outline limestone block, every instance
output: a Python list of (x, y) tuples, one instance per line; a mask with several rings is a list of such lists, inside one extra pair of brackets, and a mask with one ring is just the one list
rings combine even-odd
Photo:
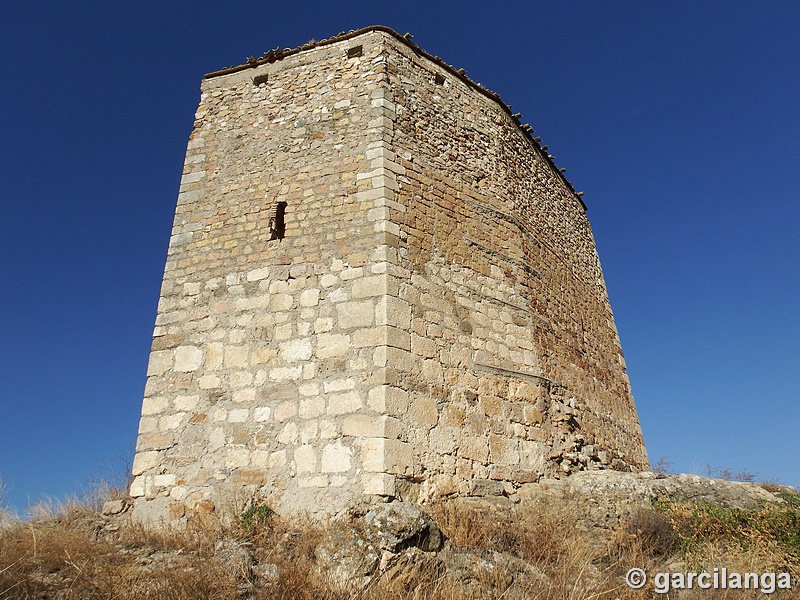
[(295, 401), (288, 401), (280, 403), (275, 409), (274, 414), (275, 421), (282, 422), (295, 416), (298, 412), (298, 403)]
[(483, 463), (488, 462), (489, 450), (488, 440), (484, 437), (463, 435), (459, 449), (459, 455), (465, 458)]
[(225, 444), (225, 431), (220, 427), (215, 427), (211, 432), (208, 437), (208, 448), (213, 451), (222, 448)]
[(293, 323), (285, 323), (287, 324), (276, 325), (273, 330), (273, 340), (277, 341), (288, 340), (293, 337), (293, 333), (294, 327)]
[(446, 425), (458, 427), (462, 427), (465, 420), (465, 411), (463, 407), (451, 405), (444, 406), (441, 414), (440, 421), (443, 425)]
[(491, 462), (495, 464), (509, 466), (519, 464), (520, 458), (517, 440), (511, 439), (493, 434), (489, 436), (489, 443)]
[(298, 385), (298, 391), (301, 396), (307, 396), (305, 397), (315, 396), (319, 395), (320, 391), (319, 383), (314, 382), (306, 382)]
[(345, 414), (354, 412), (362, 408), (363, 404), (360, 392), (356, 390), (329, 395), (328, 404), (328, 414), (335, 415)]
[(145, 478), (140, 476), (134, 478), (131, 484), (129, 491), (130, 496), (135, 498), (140, 497), (145, 495)]
[(502, 398), (491, 394), (482, 394), (479, 398), (479, 404), (483, 413), (490, 417), (501, 415), (503, 405)]
[(327, 288), (331, 287), (335, 285), (339, 282), (339, 278), (333, 274), (327, 273), (320, 278), (320, 283), (323, 287)]
[(374, 188), (360, 191), (355, 194), (355, 198), (356, 202), (361, 203), (375, 201), (384, 198), (387, 194), (391, 194), (390, 190), (386, 190), (383, 188)]
[(332, 473), (345, 472), (350, 470), (352, 466), (352, 458), (353, 452), (352, 448), (345, 446), (339, 439), (334, 442), (323, 447), (321, 463), (321, 471), (324, 473)]
[[(419, 368), (417, 362), (408, 350), (387, 346), (377, 346), (373, 354), (373, 364), (377, 367), (385, 367), (390, 366), (399, 371), (410, 372), (418, 372)], [(435, 380), (427, 379), (426, 381), (437, 381)]]
[(202, 192), (199, 190), (190, 190), (186, 191), (179, 191), (177, 202), (178, 206), (195, 202), (202, 199)]
[(174, 485), (176, 481), (176, 476), (173, 474), (162, 474), (154, 476), (153, 481), (153, 485), (156, 487), (169, 487)]
[(532, 405), (528, 405), (524, 407), (524, 412), (523, 412), (526, 424), (541, 424), (543, 420), (543, 415), (539, 409)]
[(231, 344), (240, 344), (247, 339), (247, 333), (244, 329), (236, 328), (229, 331), (227, 335), (228, 339)]
[(395, 476), (385, 473), (364, 473), (362, 476), (362, 482), (364, 487), (363, 494), (371, 494), (389, 496), (396, 496), (397, 493)]
[(321, 334), (317, 336), (317, 343), (316, 356), (319, 358), (326, 358), (342, 356), (348, 352), (351, 348), (351, 339), (349, 335), (337, 334)]
[(301, 445), (295, 450), (294, 455), (295, 462), (298, 474), (305, 473), (311, 473), (317, 471), (317, 457), (315, 449), (310, 445)]
[(356, 330), (353, 334), (353, 345), (355, 348), (368, 347), (373, 347), (381, 345), (386, 345), (406, 350), (410, 350), (411, 339), (408, 333), (391, 326), (381, 325), (383, 326), (372, 327)]
[(159, 423), (159, 429), (163, 431), (171, 430), (179, 428), (182, 425), (184, 417), (187, 413), (181, 412), (166, 416), (160, 418)]
[(181, 372), (189, 372), (197, 370), (203, 364), (203, 352), (199, 347), (188, 345), (186, 346), (179, 346), (175, 351), (175, 370)]
[(270, 309), (274, 311), (287, 311), (291, 309), (294, 303), (294, 300), (291, 295), (287, 294), (273, 294), (270, 299)]
[(451, 426), (438, 426), (431, 430), (429, 436), (429, 443), (431, 450), (439, 454), (451, 454), (455, 452), (458, 447), (459, 440), (463, 433), (460, 428)]
[(274, 361), (278, 354), (277, 348), (265, 346), (258, 347), (258, 346), (253, 349), (252, 358), (252, 364), (263, 364), (270, 365), (274, 363)]
[(303, 375), (303, 368), (300, 364), (296, 366), (288, 367), (279, 367), (271, 369), (269, 375), (269, 379), (276, 382), (283, 381), (289, 381), (301, 379)]
[(319, 422), (319, 432), (320, 438), (325, 439), (330, 439), (338, 437), (339, 433), (335, 422), (330, 420), (324, 419)]
[(430, 339), (426, 337), (419, 336), (415, 334), (411, 334), (411, 352), (424, 358), (432, 358), (436, 356), (438, 349), (438, 347), (435, 340)]
[(305, 307), (313, 307), (319, 304), (320, 293), (319, 289), (312, 288), (305, 290), (300, 294), (299, 301), (300, 306)]
[(333, 328), (333, 319), (328, 317), (319, 317), (314, 322), (314, 333), (323, 333), (331, 331)]
[(315, 420), (309, 420), (302, 424), (300, 428), (300, 440), (302, 444), (306, 444), (313, 440), (317, 438), (319, 430), (318, 422)]
[(220, 387), (221, 383), (220, 378), (215, 375), (208, 374), (202, 376), (198, 381), (198, 386), (202, 389), (214, 389)]
[(367, 437), (398, 438), (402, 431), (402, 425), (401, 421), (393, 417), (362, 414), (356, 414), (345, 417), (342, 421), (341, 431), (344, 436)]
[(136, 447), (137, 451), (154, 450), (163, 450), (172, 447), (175, 443), (175, 438), (171, 435), (164, 435), (151, 434), (139, 436)]
[(269, 267), (262, 267), (249, 271), (246, 275), (246, 280), (252, 282), (258, 281), (269, 278)]
[(132, 475), (135, 477), (140, 475), (160, 465), (163, 458), (162, 452), (156, 451), (146, 451), (144, 452), (139, 452), (135, 455), (132, 467)]
[(248, 363), (248, 346), (226, 346), (224, 353), (224, 366), (227, 368), (240, 368), (246, 366)]
[(248, 370), (242, 370), (238, 371), (235, 371), (229, 374), (229, 380), (230, 386), (234, 388), (238, 388), (248, 386), (252, 384), (253, 380), (253, 373)]
[(368, 297), (381, 296), (394, 293), (396, 295), (399, 286), (396, 279), (387, 275), (374, 275), (354, 280), (352, 288), (352, 298), (364, 298)]
[(283, 275), (275, 273), (276, 278), (269, 282), (268, 290), (270, 294), (284, 294), (288, 293), (289, 289), (289, 282), (285, 280), (286, 273), (285, 270), (285, 265), (277, 268), (283, 270)]
[(255, 399), (255, 394), (256, 390), (253, 388), (245, 388), (243, 389), (235, 390), (232, 394), (232, 400), (237, 403), (242, 403), (253, 402)]
[(413, 452), (410, 444), (396, 440), (384, 438), (366, 438), (362, 446), (361, 453), (362, 468), (366, 472), (382, 472), (402, 475), (411, 472), (413, 467)]
[(547, 447), (541, 442), (525, 440), (519, 440), (520, 468), (543, 473), (545, 469)]
[(170, 498), (180, 501), (184, 500), (188, 495), (186, 487), (182, 486), (173, 486), (169, 493)]
[(429, 428), (434, 426), (438, 421), (438, 413), (436, 400), (430, 396), (424, 395), (415, 395), (412, 399), (408, 415), (412, 423), (423, 425)]
[(173, 358), (174, 354), (173, 350), (159, 350), (150, 353), (149, 361), (147, 371), (147, 376), (155, 376), (160, 375), (172, 368)]
[(173, 404), (176, 410), (188, 412), (192, 411), (196, 409), (199, 402), (199, 395), (179, 395), (174, 398)]
[(138, 433), (141, 434), (147, 433), (151, 433), (157, 430), (158, 426), (158, 417), (141, 417), (139, 424)]
[(351, 268), (344, 268), (338, 275), (342, 281), (346, 281), (355, 279), (359, 278), (363, 276), (363, 267)]
[(386, 207), (375, 207), (377, 208), (370, 209), (367, 213), (367, 221), (373, 221), (386, 220), (390, 218), (390, 210)]
[(242, 423), (247, 421), (249, 414), (249, 409), (234, 409), (229, 412), (228, 417), (228, 421), (234, 423)]
[(258, 468), (267, 468), (269, 464), (270, 453), (265, 450), (252, 450), (250, 456), (250, 466)]
[(299, 431), (296, 423), (290, 420), (283, 428), (277, 437), (278, 442), (285, 445), (292, 445), (296, 444), (299, 437)]
[(411, 328), (411, 305), (406, 301), (393, 296), (385, 296), (377, 300), (375, 310), (375, 323), (378, 325), (390, 325), (399, 329), (407, 331)]
[(270, 420), (272, 409), (269, 407), (258, 407), (254, 409), (254, 420), (258, 422), (262, 422)]
[(345, 391), (355, 389), (356, 385), (355, 379), (351, 378), (343, 378), (323, 382), (323, 388), (326, 393)]
[(341, 288), (337, 288), (331, 291), (330, 291), (327, 297), (327, 300), (332, 303), (336, 303), (348, 300), (349, 296), (346, 291)]
[(288, 462), (286, 450), (280, 450), (270, 454), (269, 458), (268, 467), (272, 469), (279, 469), (285, 466)]
[(381, 245), (373, 251), (370, 259), (373, 263), (386, 262), (394, 264), (398, 262), (399, 259), (397, 250), (387, 245)]
[(147, 397), (143, 399), (142, 408), (142, 415), (150, 415), (163, 413), (167, 409), (168, 403), (167, 398), (161, 397), (153, 397), (147, 398)]
[(409, 405), (409, 392), (398, 387), (387, 385), (379, 385), (369, 390), (367, 404), (374, 412), (396, 417), (400, 417), (405, 415)]
[[(422, 380), (434, 384), (440, 384), (444, 382), (444, 372), (442, 363), (437, 360), (431, 359), (425, 359), (421, 361), (421, 372)], [(419, 363), (408, 361), (406, 368), (407, 371), (413, 371), (420, 368)]]
[(250, 461), (250, 450), (242, 447), (238, 447), (234, 448), (228, 448), (226, 452), (226, 458), (225, 462), (226, 468), (233, 469), (245, 467), (249, 465)]
[(314, 396), (316, 397), (305, 398), (301, 400), (299, 406), (299, 416), (306, 419), (319, 417), (325, 413), (325, 402), (323, 398)]
[(399, 225), (390, 221), (375, 221), (373, 228), (374, 233), (381, 233), (385, 232), (396, 236), (400, 236), (401, 232)]
[(340, 303), (336, 306), (337, 316), (337, 323), (340, 328), (345, 329), (360, 327), (368, 327), (373, 324), (374, 316), (374, 302), (370, 300), (362, 301), (349, 301)]
[(311, 338), (302, 338), (300, 339), (294, 339), (284, 342), (279, 345), (279, 357), (288, 363), (303, 361), (310, 359), (312, 355), (312, 347)]

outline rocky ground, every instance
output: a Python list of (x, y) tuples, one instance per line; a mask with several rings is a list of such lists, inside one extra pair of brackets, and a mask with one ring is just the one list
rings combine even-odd
[(211, 519), (179, 529), (146, 529), (130, 522), (125, 498), (107, 502), (102, 513), (74, 506), (53, 517), (23, 523), (6, 517), (0, 529), (0, 598), (382, 598), (667, 598), (765, 598), (759, 589), (672, 590), (664, 595), (654, 580), (635, 591), (626, 584), (625, 575), (636, 566), (652, 576), (660, 572), (698, 572), (726, 568), (731, 571), (788, 573), (795, 590), (777, 589), (769, 598), (800, 598), (800, 497), (789, 488), (769, 487), (687, 475), (668, 476), (601, 471), (575, 474), (568, 478), (525, 485), (510, 497), (477, 497), (453, 499), (425, 507), (399, 502), (358, 506), (335, 522), (288, 522), (257, 501), (240, 514), (235, 525), (223, 526)]

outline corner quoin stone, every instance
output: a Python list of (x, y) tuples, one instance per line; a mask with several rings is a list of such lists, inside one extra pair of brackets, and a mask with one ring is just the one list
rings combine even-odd
[(443, 495), (509, 493), (530, 482), (592, 469), (647, 469), (647, 457), (595, 246), (582, 201), (550, 157), (500, 98), (388, 28), (371, 27), (291, 50), (273, 51), (261, 59), (206, 76), (187, 150), (157, 314), (131, 488), (135, 518), (150, 522), (224, 512), (246, 497), (267, 502), (281, 512), (337, 513), (366, 497), (426, 501)]

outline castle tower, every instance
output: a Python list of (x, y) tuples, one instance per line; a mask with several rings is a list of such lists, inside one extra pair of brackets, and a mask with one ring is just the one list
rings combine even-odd
[(498, 97), (389, 29), (373, 27), (287, 51), (275, 51), (258, 60), (206, 76), (188, 147), (158, 309), (133, 472), (134, 516), (147, 520), (235, 509), (252, 496), (269, 502), (279, 510), (333, 513), (364, 497), (393, 497), (422, 502), (443, 495), (510, 495), (519, 485), (584, 469), (643, 469), (649, 465), (595, 246), (582, 201), (548, 155)]

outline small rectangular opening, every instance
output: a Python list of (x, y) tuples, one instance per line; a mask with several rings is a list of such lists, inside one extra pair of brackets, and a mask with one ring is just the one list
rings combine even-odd
[(358, 57), (362, 56), (363, 52), (363, 46), (361, 45), (360, 45), (349, 48), (347, 51), (347, 57), (350, 58)]
[(260, 74), (262, 75), (258, 75), (253, 78), (253, 83), (256, 87), (262, 84), (266, 84), (268, 81), (268, 74)]
[(274, 203), (269, 212), (268, 226), (270, 234), (269, 240), (282, 240), (285, 235), (285, 211), (288, 203), (282, 201)]
[(437, 73), (436, 75), (435, 73), (435, 84), (438, 85), (443, 85), (445, 81), (445, 79), (443, 75)]

